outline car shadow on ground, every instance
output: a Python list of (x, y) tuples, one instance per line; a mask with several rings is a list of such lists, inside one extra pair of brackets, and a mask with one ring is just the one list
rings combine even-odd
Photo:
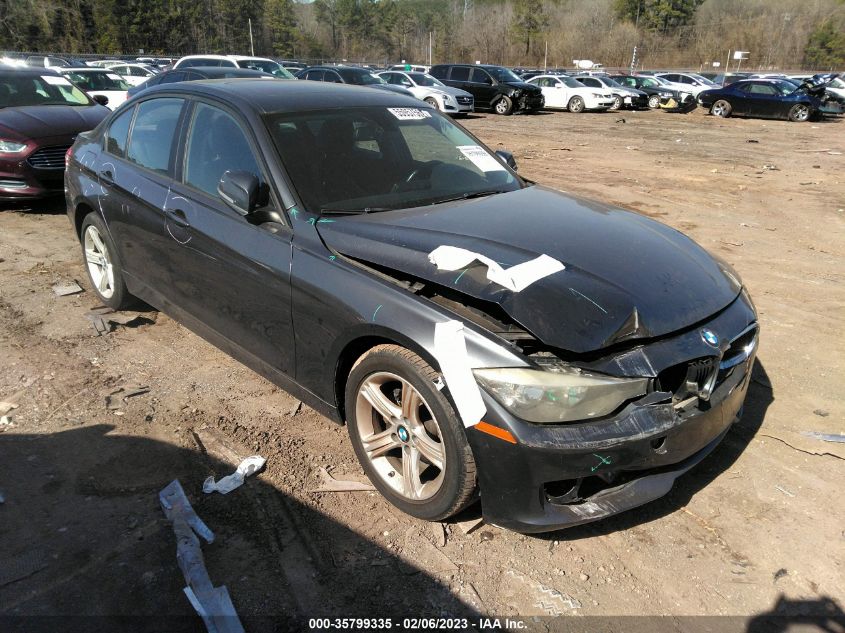
[(66, 213), (65, 198), (60, 194), (45, 198), (33, 200), (0, 201), (0, 213), (7, 211), (13, 212), (30, 213), (35, 213), (49, 215), (56, 215)]
[[(664, 517), (686, 506), (694, 495), (731, 467), (744, 451), (761, 426), (768, 408), (774, 399), (771, 383), (761, 362), (757, 359), (752, 370), (752, 376), (741, 419), (736, 422), (718, 447), (698, 465), (677, 479), (671, 491), (662, 498), (620, 514), (591, 523), (552, 532), (530, 535), (536, 538), (548, 540), (576, 540), (603, 535), (623, 530)], [(476, 503), (451, 520), (459, 522), (481, 518), (481, 505)]]
[(194, 431), (185, 431), (165, 441), (150, 436), (124, 435), (112, 424), (74, 426), (49, 434), (0, 433), (0, 560), (0, 631), (202, 631), (203, 627), (182, 591), (185, 584), (177, 563), (175, 534), (159, 505), (158, 492), (174, 479), (179, 479), (197, 514), (215, 534), (214, 542), (201, 547), (213, 586), (226, 585), (243, 624), (250, 631), (308, 630), (309, 618), (392, 617), (395, 623), (405, 617), (440, 616), (477, 618), (480, 611), (448, 590), (448, 577), (412, 565), (399, 555), (408, 539), (427, 539), (427, 532), (416, 527), (382, 540), (378, 516), (373, 518), (375, 537), (358, 534), (277, 489), (263, 476), (256, 476), (228, 495), (201, 493), (202, 483), (208, 474), (218, 478), (233, 472), (234, 466), (210, 456)]
[(748, 620), (745, 633), (803, 633), (842, 633), (845, 629), (845, 612), (836, 600), (828, 596), (822, 596), (817, 599), (809, 600), (791, 600), (780, 594), (777, 601), (769, 611), (757, 614)]

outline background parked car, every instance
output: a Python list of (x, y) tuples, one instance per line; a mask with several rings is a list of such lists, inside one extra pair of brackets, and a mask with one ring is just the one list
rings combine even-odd
[(132, 86), (136, 86), (146, 81), (151, 77), (159, 73), (160, 69), (144, 64), (139, 64), (120, 62), (109, 62), (103, 66), (124, 78), (125, 81)]
[(633, 109), (643, 109), (649, 107), (647, 94), (639, 90), (621, 85), (606, 75), (595, 74), (593, 75), (578, 75), (574, 78), (587, 87), (596, 89), (602, 92), (611, 91), (614, 96), (614, 103), (611, 109), (616, 110), (626, 107)]
[(548, 75), (539, 75), (528, 80), (529, 83), (540, 87), (544, 96), (546, 109), (567, 109), (571, 112), (578, 113), (588, 110), (606, 111), (614, 105), (615, 101), (613, 93), (608, 90), (601, 91), (594, 88), (588, 88), (572, 77)]
[(395, 64), (390, 66), (389, 66), (387, 70), (396, 71), (402, 71), (420, 73), (428, 73), (430, 70), (430, 66), (423, 65), (407, 64)]
[(258, 70), (281, 78), (290, 79), (294, 76), (279, 63), (267, 58), (233, 55), (193, 55), (180, 58), (171, 68), (206, 67), (213, 67), (217, 66)]
[(508, 115), (516, 111), (536, 112), (544, 106), (544, 99), (540, 88), (527, 83), (507, 68), (491, 65), (442, 64), (432, 67), (430, 74), (447, 85), (464, 90), (473, 95), (476, 108), (491, 109), (498, 114)]
[(700, 75), (692, 73), (661, 73), (654, 76), (660, 77), (677, 84), (682, 84), (688, 87), (688, 91), (696, 97), (700, 92), (720, 87), (716, 83)]
[(313, 66), (299, 71), (295, 76), (298, 79), (335, 83), (342, 83), (386, 90), (407, 96), (414, 96), (410, 91), (401, 86), (389, 84), (382, 78), (365, 68), (346, 66)]
[(49, 68), (62, 67), (69, 67), (73, 66), (77, 67), (87, 65), (81, 61), (76, 61), (69, 58), (47, 55), (49, 56), (28, 56), (26, 59), (26, 65), (33, 67), (45, 67)]
[(824, 87), (812, 89), (798, 88), (791, 82), (777, 79), (761, 79), (757, 80), (742, 80), (721, 88), (702, 92), (698, 97), (698, 103), (703, 107), (709, 108), (711, 114), (721, 117), (734, 115), (764, 118), (781, 118), (797, 122), (808, 121), (819, 113), (823, 104), (819, 97), (824, 91)]
[(93, 98), (104, 97), (108, 100), (103, 104), (111, 109), (115, 109), (128, 98), (127, 92), (131, 86), (119, 75), (109, 69), (89, 68), (58, 68), (58, 72), (63, 75)]
[(92, 129), (109, 114), (109, 110), (93, 101), (88, 95), (63, 76), (33, 69), (0, 70), (0, 199), (34, 198), (62, 192), (65, 163), (65, 155), (78, 133)]
[(612, 79), (621, 85), (636, 89), (646, 93), (648, 96), (648, 107), (654, 109), (660, 108), (661, 102), (672, 98), (679, 100), (679, 92), (668, 88), (653, 77), (645, 76), (621, 75), (610, 75)]
[(207, 79), (255, 78), (274, 79), (282, 79), (260, 71), (229, 67), (192, 67), (188, 68), (164, 71), (152, 77), (142, 84), (132, 87), (128, 91), (128, 97), (132, 97), (141, 92), (156, 85)]
[(416, 97), (426, 102), (440, 110), (450, 114), (463, 115), (474, 111), (474, 99), (471, 94), (458, 88), (447, 86), (432, 76), (421, 72), (386, 71), (376, 74), (391, 85), (397, 85), (406, 89)]

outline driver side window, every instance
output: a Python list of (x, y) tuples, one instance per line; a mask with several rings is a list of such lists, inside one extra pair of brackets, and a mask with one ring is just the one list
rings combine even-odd
[(245, 132), (234, 118), (223, 110), (200, 102), (196, 107), (187, 140), (183, 178), (185, 183), (214, 197), (219, 197), (217, 186), (224, 173), (231, 170), (245, 171), (256, 175), (260, 182), (264, 182), (259, 166)]

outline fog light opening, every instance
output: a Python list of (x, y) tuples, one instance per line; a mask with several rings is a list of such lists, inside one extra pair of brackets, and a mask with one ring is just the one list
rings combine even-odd
[(651, 440), (650, 444), (652, 448), (656, 453), (661, 454), (665, 454), (667, 450), (665, 447), (666, 436), (662, 436)]

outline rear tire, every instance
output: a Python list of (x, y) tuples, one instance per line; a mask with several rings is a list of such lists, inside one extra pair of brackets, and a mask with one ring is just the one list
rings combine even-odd
[(575, 96), (570, 99), (567, 108), (571, 113), (579, 113), (583, 112), (585, 108), (585, 104), (583, 98)]
[(121, 310), (129, 307), (134, 303), (135, 299), (126, 288), (122, 272), (122, 263), (112, 240), (103, 221), (95, 212), (91, 212), (83, 220), (80, 239), (88, 278), (95, 293), (100, 301), (115, 310)]
[(805, 122), (810, 120), (811, 116), (811, 110), (809, 105), (805, 104), (796, 104), (789, 110), (788, 117), (789, 121), (796, 122)]
[(497, 114), (506, 116), (512, 114), (514, 106), (512, 100), (506, 96), (502, 96), (494, 105), (494, 110)]
[(459, 512), (476, 498), (477, 486), (476, 467), (463, 425), (445, 395), (434, 386), (439, 374), (414, 352), (396, 345), (379, 345), (362, 356), (351, 371), (345, 387), (345, 401), (348, 432), (358, 460), (372, 483), (390, 503), (411, 516), (430, 521), (442, 520)]
[(651, 95), (648, 100), (648, 107), (651, 109), (658, 109), (660, 106), (660, 97), (657, 95)]
[(722, 118), (726, 118), (731, 115), (732, 109), (731, 105), (728, 101), (721, 99), (723, 100), (716, 100), (711, 107), (710, 112), (715, 116)]

